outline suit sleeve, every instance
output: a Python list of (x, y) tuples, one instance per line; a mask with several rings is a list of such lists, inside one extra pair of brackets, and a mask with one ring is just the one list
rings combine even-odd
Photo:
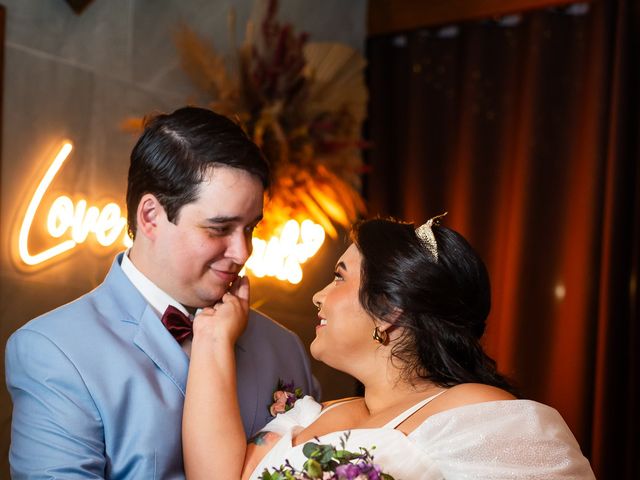
[(95, 479), (104, 478), (106, 461), (103, 428), (99, 413), (78, 370), (62, 350), (43, 334), (22, 328), (10, 338), (6, 348), (6, 372), (7, 386), (13, 402), (10, 459), (12, 479), (50, 479), (54, 478), (75, 479)]

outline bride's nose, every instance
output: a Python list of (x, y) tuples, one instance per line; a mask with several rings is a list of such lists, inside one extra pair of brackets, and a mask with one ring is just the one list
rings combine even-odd
[(323, 293), (324, 289), (317, 292), (313, 295), (312, 300), (313, 304), (320, 310), (323, 302), (324, 297)]

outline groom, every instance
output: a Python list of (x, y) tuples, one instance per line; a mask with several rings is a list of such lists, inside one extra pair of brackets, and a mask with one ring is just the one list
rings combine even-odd
[[(214, 305), (234, 281), (251, 252), (252, 231), (262, 217), (263, 195), (269, 184), (269, 168), (261, 152), (235, 123), (208, 110), (189, 107), (151, 119), (133, 150), (128, 178), (127, 201), (129, 229), (134, 239), (132, 248), (116, 257), (103, 283), (87, 295), (29, 322), (12, 335), (6, 347), (6, 378), (13, 402), (12, 433), (10, 459), (12, 479), (39, 478), (184, 479), (181, 445), (181, 422), (190, 351), (189, 317), (199, 308)], [(251, 311), (248, 326), (236, 346), (239, 396), (245, 432), (251, 436), (269, 420), (268, 408), (279, 379), (293, 382), (307, 393), (316, 394), (308, 359), (297, 336), (257, 312)]]

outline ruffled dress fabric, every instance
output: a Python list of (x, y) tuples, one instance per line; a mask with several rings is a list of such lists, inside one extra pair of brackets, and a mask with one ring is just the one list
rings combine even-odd
[[(459, 407), (430, 416), (408, 436), (394, 428), (427, 402), (430, 398), (411, 408), (382, 428), (352, 429), (346, 445), (347, 450), (356, 451), (361, 447), (373, 449), (374, 462), (398, 480), (475, 479), (595, 479), (588, 461), (582, 454), (576, 441), (560, 414), (551, 407), (529, 400), (494, 401)], [(291, 411), (279, 415), (262, 429), (282, 435), (280, 439), (255, 469), (250, 479), (259, 479), (265, 468), (273, 469), (285, 464), (286, 460), (297, 469), (301, 469), (306, 459), (302, 452), (303, 445), (292, 446), (292, 440), (299, 432), (313, 423), (322, 413), (322, 407), (311, 396), (298, 400)], [(338, 431), (319, 437), (320, 442), (338, 445), (346, 431)]]

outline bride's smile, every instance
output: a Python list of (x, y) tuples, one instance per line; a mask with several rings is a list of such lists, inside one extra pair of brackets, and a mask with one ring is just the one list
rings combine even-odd
[(376, 321), (364, 309), (360, 303), (359, 298), (361, 267), (361, 257), (360, 253), (355, 245), (351, 245), (345, 252), (336, 264), (333, 280), (320, 291), (313, 296), (313, 302), (319, 308), (318, 315), (320, 322), (316, 327), (316, 336), (311, 345), (310, 350), (313, 357), (335, 368), (357, 377), (357, 373), (352, 370), (365, 358), (369, 359), (378, 346), (371, 339), (371, 333), (376, 325)]

